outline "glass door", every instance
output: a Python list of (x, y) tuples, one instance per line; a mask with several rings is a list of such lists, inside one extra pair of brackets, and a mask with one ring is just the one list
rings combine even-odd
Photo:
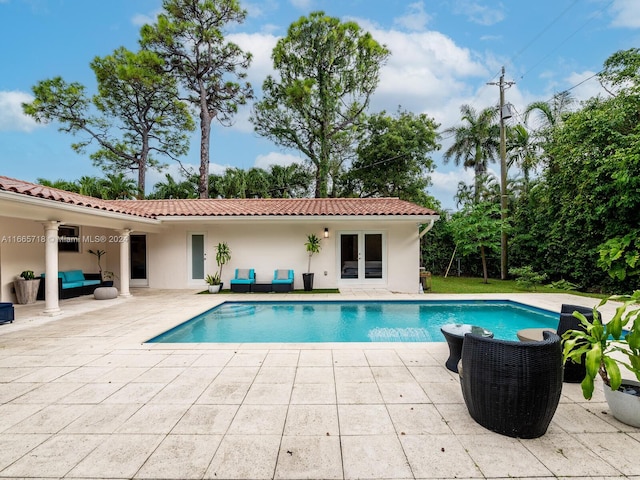
[(131, 234), (129, 239), (130, 243), (130, 286), (148, 286), (147, 267), (147, 254), (146, 235), (140, 234)]
[(189, 283), (196, 284), (200, 284), (204, 282), (205, 276), (205, 270), (206, 252), (205, 254), (206, 236), (202, 233), (189, 233)]
[(382, 280), (384, 276), (385, 265), (384, 264), (384, 238), (382, 233), (374, 232), (345, 232), (340, 234), (340, 238), (339, 271), (341, 280)]

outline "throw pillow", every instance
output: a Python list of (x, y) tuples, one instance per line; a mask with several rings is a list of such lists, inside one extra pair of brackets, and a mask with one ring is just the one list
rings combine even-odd
[(276, 279), (279, 280), (288, 280), (289, 278), (289, 270), (283, 269), (279, 269), (278, 271), (277, 269), (277, 274)]
[(249, 278), (249, 269), (238, 269), (237, 274), (237, 279), (244, 280), (248, 280)]

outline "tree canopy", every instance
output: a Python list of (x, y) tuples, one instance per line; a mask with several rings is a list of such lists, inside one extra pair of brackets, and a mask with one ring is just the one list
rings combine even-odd
[(138, 197), (144, 196), (146, 171), (150, 168), (160, 169), (162, 165), (155, 155), (174, 159), (188, 152), (188, 138), (185, 132), (193, 130), (193, 122), (185, 105), (177, 99), (177, 82), (163, 73), (161, 59), (149, 51), (132, 52), (120, 47), (111, 55), (95, 58), (91, 64), (97, 79), (98, 93), (91, 98), (87, 96), (85, 86), (76, 82), (68, 83), (60, 77), (40, 81), (33, 88), (35, 99), (30, 103), (23, 104), (24, 112), (39, 122), (58, 122), (62, 132), (87, 135), (71, 146), (77, 153), (83, 153), (92, 142), (96, 142), (99, 148), (90, 155), (95, 164), (107, 172), (138, 171)]
[(255, 104), (251, 120), (257, 133), (284, 147), (299, 150), (315, 168), (315, 197), (324, 197), (328, 196), (328, 181), (332, 163), (340, 163), (345, 146), (351, 145), (361, 119), (369, 104), (370, 98), (378, 84), (380, 69), (391, 52), (374, 40), (370, 33), (364, 31), (354, 22), (342, 22), (337, 18), (327, 16), (322, 12), (314, 12), (291, 24), (285, 37), (280, 39), (272, 53), (273, 65), (280, 78), (268, 76), (263, 85), (263, 99)]
[(243, 51), (237, 44), (225, 41), (224, 32), (228, 24), (244, 22), (246, 14), (237, 0), (163, 0), (163, 13), (159, 14), (155, 24), (143, 26), (141, 30), (141, 46), (155, 52), (164, 59), (166, 70), (181, 83), (186, 92), (185, 100), (189, 102), (199, 114), (201, 139), (200, 143), (199, 198), (208, 198), (211, 123), (215, 120), (224, 126), (231, 123), (240, 106), (254, 95), (251, 86), (246, 80), (246, 70), (251, 62), (251, 54)]

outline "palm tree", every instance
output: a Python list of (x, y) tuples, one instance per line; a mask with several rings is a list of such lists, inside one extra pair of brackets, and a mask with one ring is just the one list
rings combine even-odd
[(474, 108), (468, 105), (461, 105), (462, 120), (467, 123), (449, 128), (444, 131), (445, 135), (454, 135), (454, 142), (444, 153), (445, 164), (453, 158), (456, 166), (462, 165), (466, 168), (474, 168), (475, 185), (474, 200), (478, 202), (481, 189), (482, 176), (486, 174), (489, 162), (494, 161), (500, 145), (500, 127), (496, 120), (498, 111), (493, 107), (488, 107), (477, 113)]
[(273, 198), (289, 198), (304, 197), (309, 191), (312, 180), (312, 176), (305, 167), (299, 164), (294, 163), (286, 166), (274, 164), (270, 168), (270, 193)]
[(187, 198), (196, 198), (197, 188), (193, 183), (188, 181), (176, 182), (171, 175), (167, 173), (165, 176), (166, 182), (159, 182), (154, 185), (154, 191), (148, 198), (163, 199), (167, 199), (176, 198), (180, 199)]
[(102, 198), (107, 199), (135, 199), (138, 193), (138, 188), (135, 180), (125, 177), (124, 173), (121, 172), (116, 174), (107, 174), (103, 182)]
[(533, 112), (537, 112), (540, 120), (540, 124), (538, 130), (543, 131), (561, 124), (565, 114), (569, 112), (575, 101), (571, 93), (567, 91), (555, 93), (550, 101), (538, 101), (530, 103), (525, 110), (524, 115), (525, 123), (528, 123), (529, 117)]
[(538, 151), (539, 152), (538, 144), (534, 143), (529, 131), (522, 125), (519, 124), (507, 130), (507, 142), (508, 164), (510, 168), (514, 163), (519, 167), (523, 174), (523, 188), (525, 195), (529, 188), (531, 171), (535, 168), (539, 161)]
[(77, 183), (79, 186), (79, 193), (85, 195), (97, 198), (102, 198), (102, 194), (104, 179), (98, 177), (92, 176), (82, 176)]
[(54, 188), (71, 192), (79, 193), (80, 188), (77, 182), (60, 179), (53, 181), (42, 178), (37, 178), (36, 181), (39, 184), (43, 186)]

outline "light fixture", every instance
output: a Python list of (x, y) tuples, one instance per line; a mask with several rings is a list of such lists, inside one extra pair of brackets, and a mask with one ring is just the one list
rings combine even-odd
[(324, 229), (324, 238), (328, 238), (329, 236), (329, 230), (326, 226)]

